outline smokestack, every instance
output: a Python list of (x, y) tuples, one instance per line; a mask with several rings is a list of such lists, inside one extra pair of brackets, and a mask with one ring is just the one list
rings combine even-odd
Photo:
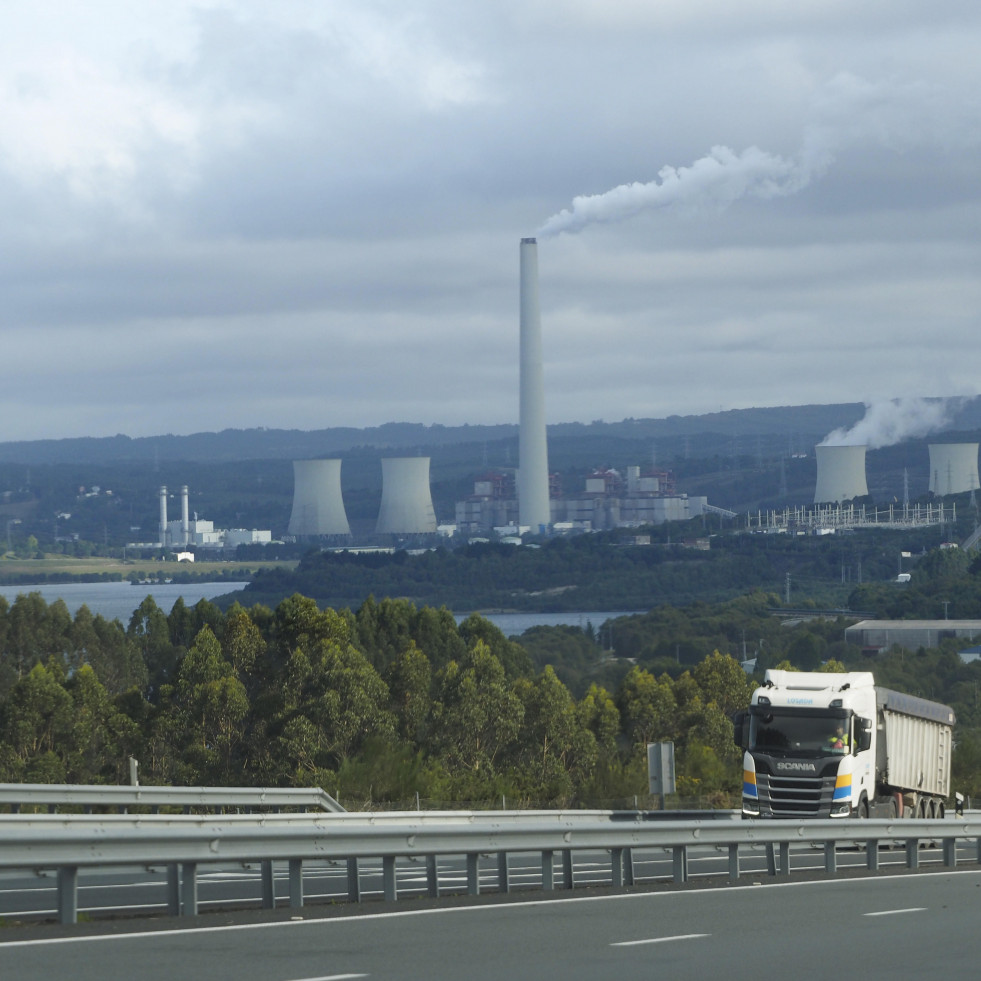
[(549, 495), (541, 328), (538, 289), (538, 267), (537, 242), (535, 238), (523, 238), (520, 243), (520, 393), (519, 420), (519, 463), (517, 486), (520, 525), (529, 527), (536, 533), (547, 529), (551, 522)]
[(167, 542), (167, 489), (165, 485), (162, 485), (159, 490), (159, 539), (161, 546), (166, 546)]
[(182, 485), (181, 490), (181, 500), (182, 504), (181, 519), (181, 525), (183, 545), (187, 546), (189, 539), (189, 497), (187, 485)]

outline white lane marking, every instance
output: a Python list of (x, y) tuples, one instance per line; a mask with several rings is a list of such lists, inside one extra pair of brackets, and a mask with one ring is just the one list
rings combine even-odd
[(699, 933), (695, 934), (680, 935), (665, 937), (611, 943), (610, 946), (615, 947), (625, 947), (638, 945), (662, 943), (708, 937), (711, 934)]
[(358, 973), (351, 973), (349, 974), (341, 974), (302, 979), (296, 979), (296, 981), (347, 981), (347, 979), (357, 979), (369, 977), (371, 975)]
[(884, 916), (908, 913), (924, 911), (928, 908), (925, 907), (914, 907), (912, 908), (896, 909), (864, 913), (863, 915), (868, 917), (877, 916)]

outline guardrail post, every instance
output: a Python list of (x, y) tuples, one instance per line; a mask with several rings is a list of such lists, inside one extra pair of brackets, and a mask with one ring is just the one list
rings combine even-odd
[(550, 850), (543, 850), (541, 854), (542, 872), (542, 887), (544, 891), (550, 891), (554, 890), (554, 853)]
[(952, 838), (946, 838), (943, 841), (944, 866), (953, 868), (957, 866), (956, 843), (956, 839)]
[(505, 850), (498, 853), (498, 887), (500, 892), (505, 893), (510, 893), (511, 887), (509, 873), (508, 854)]
[(392, 902), (397, 901), (396, 856), (387, 855), (382, 858), (383, 886), (384, 900)]
[(687, 845), (680, 845), (673, 848), (673, 879), (675, 883), (683, 883), (688, 881), (688, 866)]
[(262, 908), (267, 909), (274, 909), (276, 904), (275, 897), (274, 874), (272, 860), (262, 860), (260, 867), (261, 888), (262, 902)]
[(866, 841), (866, 866), (869, 871), (879, 871), (879, 841)]
[(438, 898), (439, 894), (438, 871), (437, 855), (426, 855), (426, 862), (427, 889), (429, 897)]
[(632, 886), (635, 884), (634, 877), (634, 869), (632, 848), (628, 847), (624, 849), (624, 859), (623, 872), (624, 884), (627, 886)]
[(476, 896), (480, 893), (479, 874), (479, 853), (467, 853), (466, 858), (467, 882), (467, 889), (468, 895)]
[(728, 845), (729, 865), (729, 877), (730, 881), (738, 881), (740, 876), (739, 847), (737, 843)]
[(788, 876), (790, 875), (790, 842), (782, 842), (780, 845), (780, 860), (781, 874)]
[(825, 873), (829, 875), (835, 875), (837, 871), (836, 850), (836, 841), (830, 840), (825, 842), (824, 850), (825, 852)]
[(196, 916), (198, 912), (197, 862), (187, 862), (181, 864), (181, 907), (182, 915), (189, 916)]
[(57, 884), (59, 916), (59, 921), (62, 925), (77, 924), (78, 874), (78, 866), (63, 866), (58, 869)]
[(611, 876), (613, 888), (621, 888), (623, 885), (623, 848), (613, 848), (610, 850), (611, 858)]
[(167, 909), (169, 915), (176, 916), (180, 916), (180, 882), (179, 867), (177, 863), (168, 863), (167, 868), (167, 882), (166, 887)]
[(918, 854), (919, 850), (919, 840), (915, 838), (907, 838), (906, 843), (906, 850), (907, 868), (916, 870), (919, 866)]
[(572, 849), (564, 849), (562, 852), (563, 874), (563, 882), (566, 889), (572, 890), (574, 887), (574, 867)]
[(765, 846), (767, 863), (767, 871), (770, 876), (776, 876), (777, 872), (775, 852), (774, 844), (772, 842), (768, 842)]
[(289, 859), (289, 903), (291, 908), (298, 908), (303, 907), (304, 903), (303, 882), (303, 859)]
[(348, 902), (361, 903), (361, 894), (359, 868), (359, 860), (356, 856), (347, 860)]

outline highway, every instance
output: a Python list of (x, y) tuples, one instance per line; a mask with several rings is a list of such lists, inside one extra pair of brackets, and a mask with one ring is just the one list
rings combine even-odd
[(509, 903), (488, 896), (444, 907), (402, 902), (397, 909), (369, 903), (362, 915), (345, 915), (351, 907), (251, 915), (251, 922), (231, 922), (227, 915), (197, 917), (190, 930), (174, 919), (149, 924), (80, 924), (75, 930), (43, 930), (28, 940), (16, 929), (0, 945), (0, 975), (3, 979), (70, 978), (74, 981), (166, 981), (201, 978), (211, 981), (338, 981), (355, 978), (496, 981), (502, 978), (556, 977), (568, 981), (726, 978), (730, 979), (860, 977), (865, 981), (918, 976), (974, 977), (981, 957), (981, 933), (977, 930), (981, 872), (972, 870), (805, 881), (764, 881), (759, 884), (583, 896), (566, 893), (547, 900), (540, 892)]

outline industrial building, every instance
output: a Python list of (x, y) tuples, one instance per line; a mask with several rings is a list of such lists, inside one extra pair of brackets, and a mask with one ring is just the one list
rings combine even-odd
[[(563, 525), (574, 531), (593, 531), (685, 520), (702, 515), (710, 508), (705, 497), (691, 497), (676, 492), (673, 477), (668, 471), (650, 471), (643, 474), (638, 466), (627, 467), (625, 480), (620, 472), (612, 469), (598, 470), (586, 478), (582, 492), (568, 497), (563, 497), (554, 476), (550, 484), (550, 516), (552, 526)], [(475, 482), (473, 496), (456, 503), (456, 526), (461, 534), (472, 535), (530, 530), (519, 518), (519, 501), (514, 498), (515, 479), (509, 471), (482, 474)]]
[(215, 529), (213, 522), (198, 519), (197, 514), (191, 519), (189, 511), (189, 490), (187, 485), (181, 486), (181, 519), (168, 521), (168, 493), (166, 485), (159, 487), (159, 540), (155, 543), (129, 543), (136, 547), (149, 544), (153, 547), (169, 549), (186, 549), (191, 546), (206, 549), (234, 548), (244, 544), (268, 544), (272, 541), (271, 531), (252, 529)]
[(948, 638), (972, 639), (981, 636), (981, 620), (863, 620), (845, 629), (845, 640), (860, 647), (868, 653), (876, 653), (890, 648), (895, 645), (911, 650), (937, 647), (941, 640)]

